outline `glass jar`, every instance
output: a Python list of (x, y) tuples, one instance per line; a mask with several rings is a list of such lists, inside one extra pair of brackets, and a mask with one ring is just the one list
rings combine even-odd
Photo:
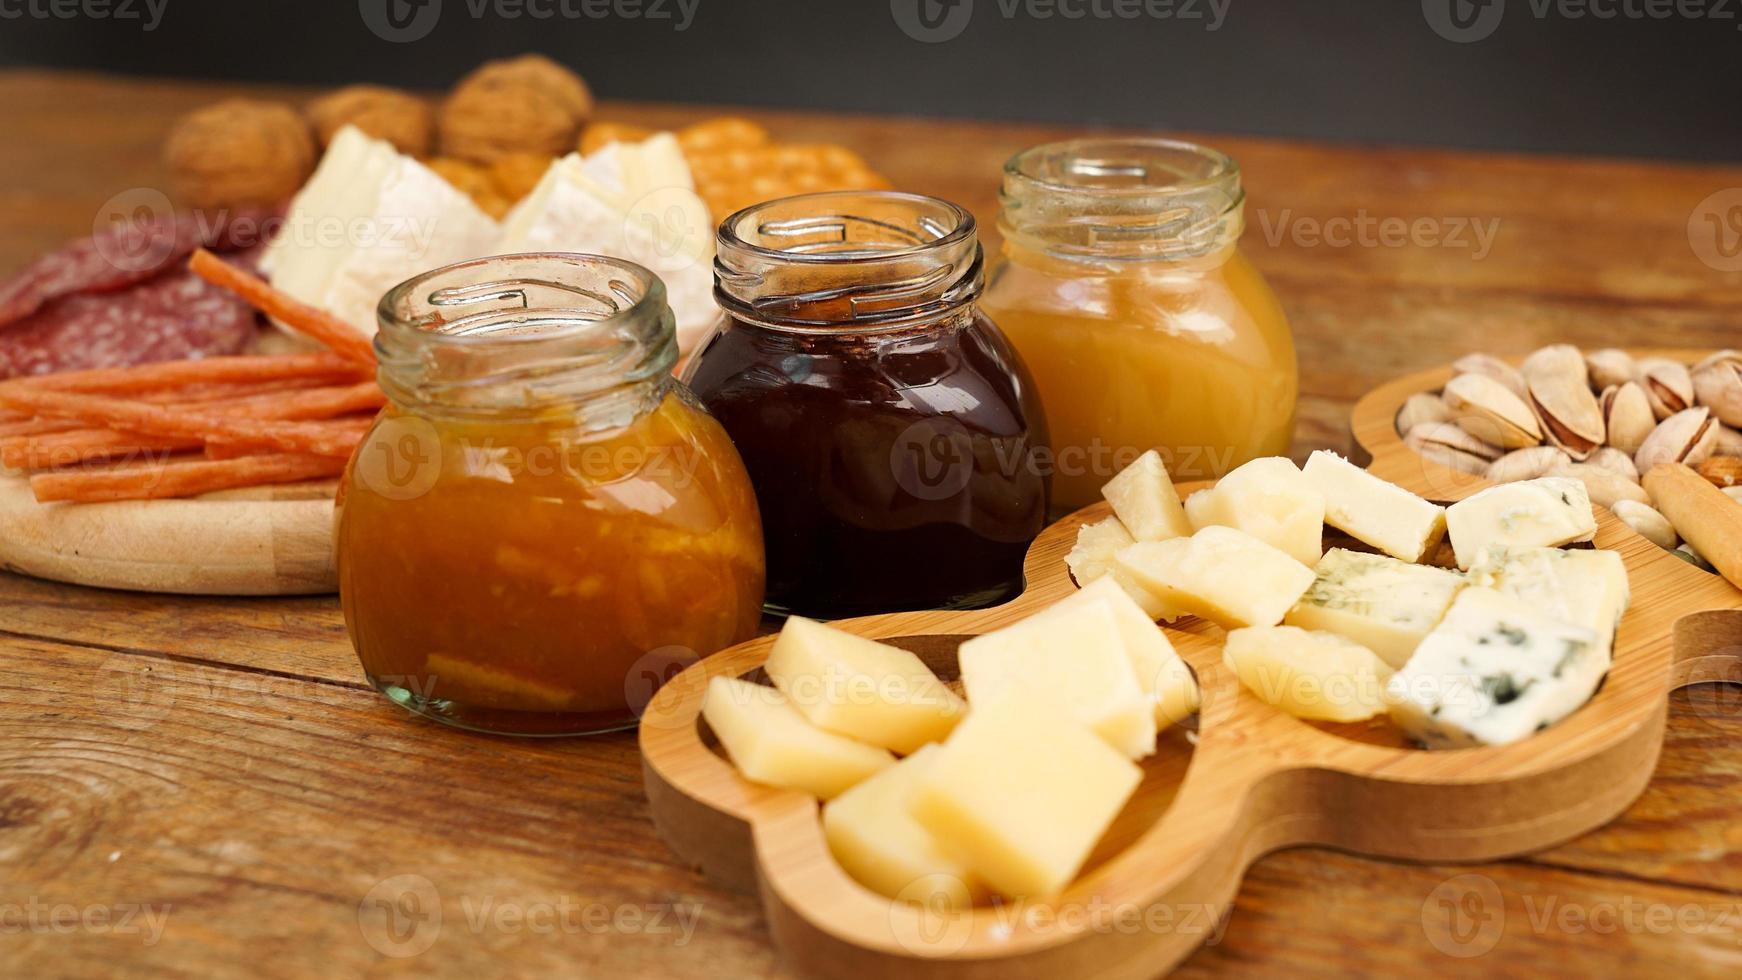
[(595, 256), (554, 253), (500, 256), (450, 265), (395, 286), (379, 306), (379, 380), (390, 402), (354, 457), (340, 490), (337, 541), (341, 601), (352, 641), (371, 684), (412, 711), (461, 727), (503, 734), (583, 734), (632, 726), (655, 686), (676, 667), (755, 635), (763, 595), (764, 561), (758, 513), (746, 471), (724, 431), (669, 374), (676, 356), (673, 318), (660, 279), (633, 263)]
[(1049, 484), (1032, 451), (1046, 443), (1045, 423), (1028, 374), (1001, 333), (976, 304), (984, 279), (974, 220), (964, 209), (936, 198), (888, 192), (840, 192), (798, 196), (754, 206), (731, 216), (719, 227), (715, 294), (727, 317), (691, 360), (685, 375), (699, 399), (731, 434), (757, 487), (768, 551), (768, 610), (828, 618), (923, 608), (961, 608), (993, 604), (1020, 592), (1024, 552), (1044, 526)]
[(1263, 278), (1236, 246), (1244, 227), (1240, 170), (1232, 158), (1204, 146), (1166, 140), (1091, 139), (1038, 146), (1015, 155), (1005, 166), (1002, 194), (1003, 257), (992, 274), (982, 306), (998, 321), (1032, 370), (1049, 418), (1054, 510), (1065, 514), (1100, 500), (1100, 487), (1144, 450), (1159, 448), (1177, 481), (1215, 478), (1255, 457), (1286, 454), (1292, 442), (1298, 387), (1295, 347), (1283, 310)]

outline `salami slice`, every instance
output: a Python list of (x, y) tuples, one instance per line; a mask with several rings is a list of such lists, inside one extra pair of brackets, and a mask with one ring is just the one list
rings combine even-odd
[(28, 317), (0, 330), (0, 378), (242, 353), (258, 334), (256, 312), (232, 295), (185, 271), (166, 273), (118, 292), (83, 293), (53, 300)]

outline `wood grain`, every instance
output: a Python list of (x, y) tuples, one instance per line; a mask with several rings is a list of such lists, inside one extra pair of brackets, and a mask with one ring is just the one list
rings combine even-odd
[[(180, 899), (160, 944), (96, 933), (9, 933), (0, 940), (8, 975), (82, 977), (363, 975), (780, 975), (756, 901), (712, 888), (654, 838), (630, 736), (533, 744), (466, 736), (411, 719), (365, 688), (333, 600), (160, 598), (0, 577), (0, 912), (38, 896), (86, 905)], [(1373, 385), (1476, 349), (1519, 354), (1550, 340), (1606, 345), (1733, 346), (1742, 278), (1700, 264), (1685, 237), (1690, 210), (1713, 191), (1742, 186), (1742, 169), (1293, 143), (1217, 135), (1208, 140), (1240, 157), (1251, 197), (1246, 248), (1276, 287), (1297, 329), (1304, 392), (1296, 450), (1349, 447), (1349, 407)], [(1660, 765), (1642, 797), (1616, 822), (1524, 861), (1425, 869), (1305, 849), (1267, 856), (1248, 873), (1226, 935), (1184, 963), (1180, 975), (1344, 977), (1352, 974), (1732, 976), (1735, 951), (1683, 931), (1531, 929), (1525, 898), (1590, 904), (1630, 896), (1663, 905), (1742, 902), (1742, 687), (1709, 684), (1672, 695)], [(175, 115), (232, 93), (305, 100), (311, 92), (4, 70), (1, 75), (0, 275), (91, 227), (104, 200), (131, 187), (163, 187), (160, 140)], [(1016, 149), (1084, 129), (755, 111), (784, 138), (844, 142), (907, 188), (954, 198), (973, 210), (993, 243), (998, 165)], [(467, 928), (460, 898), (475, 891), (511, 900), (602, 894), (634, 901), (703, 901), (702, 923), (684, 947), (640, 935), (533, 936)], [(1492, 249), (1480, 259), (1452, 247), (1313, 247), (1287, 230), (1271, 243), (1264, 223), (1360, 215), (1501, 220)], [(379, 879), (416, 872), (441, 885), (448, 927), (427, 954), (399, 959), (376, 952), (362, 936), (357, 907)], [(1495, 879), (1506, 896), (1506, 932), (1491, 954), (1459, 960), (1427, 943), (1420, 916), (1426, 897), (1448, 875), (1473, 871)], [(605, 103), (603, 116), (652, 125), (684, 124), (719, 109)], [(149, 678), (168, 667), (175, 710), (156, 723)]]

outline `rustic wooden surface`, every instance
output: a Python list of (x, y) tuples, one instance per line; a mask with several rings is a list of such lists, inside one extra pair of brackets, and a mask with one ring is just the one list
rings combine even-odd
[[(706, 885), (653, 836), (632, 734), (577, 741), (524, 742), (464, 735), (410, 719), (363, 684), (333, 599), (213, 600), (109, 593), (0, 576), (0, 966), (15, 976), (779, 975), (756, 903)], [(1711, 193), (1742, 186), (1742, 169), (1324, 146), (1215, 137), (1244, 164), (1250, 193), (1246, 245), (1289, 309), (1301, 347), (1304, 391), (1298, 449), (1348, 447), (1347, 410), (1360, 393), (1385, 379), (1477, 349), (1516, 354), (1553, 339), (1592, 345), (1734, 346), (1742, 333), (1742, 276), (1704, 265), (1688, 242), (1689, 217)], [(1734, 976), (1742, 951), (1742, 687), (1707, 684), (1673, 696), (1663, 756), (1646, 794), (1613, 825), (1528, 859), (1468, 867), (1396, 865), (1310, 849), (1277, 853), (1252, 869), (1226, 932), (1180, 967), (1179, 976), (1388, 974)], [(7, 71), (0, 74), (0, 274), (90, 227), (105, 199), (132, 188), (162, 186), (159, 141), (175, 114), (237, 89)], [(753, 112), (789, 139), (831, 139), (857, 148), (903, 187), (952, 197), (992, 221), (998, 164), (1020, 146), (1071, 134), (1066, 128)], [(1453, 247), (1313, 244), (1314, 221), (1424, 218), (1450, 236), (1459, 221), (1500, 222), (1490, 250)], [(1466, 908), (1471, 942), (1443, 953), (1444, 899), (1500, 896)], [(705, 110), (608, 104), (604, 117), (655, 124), (684, 123)], [(153, 934), (141, 907), (164, 917)]]

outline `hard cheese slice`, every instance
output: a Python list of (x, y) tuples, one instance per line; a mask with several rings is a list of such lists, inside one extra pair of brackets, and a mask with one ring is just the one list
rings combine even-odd
[(1137, 541), (1152, 541), (1191, 535), (1192, 529), (1172, 481), (1158, 452), (1152, 448), (1103, 487), (1103, 494), (1126, 529)]
[(966, 704), (913, 653), (794, 616), (788, 619), (775, 643), (764, 670), (792, 705), (817, 727), (906, 755), (926, 744), (944, 739), (966, 711)]
[(1176, 651), (1167, 636), (1112, 578), (1104, 577), (1038, 615), (1067, 614), (1095, 603), (1104, 603), (1112, 612), (1122, 637), (1124, 650), (1133, 668), (1139, 688), (1153, 702), (1157, 727), (1175, 724), (1198, 712), (1201, 697), (1195, 676)]
[(1568, 716), (1590, 698), (1611, 664), (1605, 645), (1594, 631), (1555, 620), (1517, 599), (1486, 587), (1469, 587), (1458, 596), (1444, 622), (1426, 638), (1405, 667), (1391, 677), (1387, 692), (1393, 719), (1406, 731), (1433, 749), (1509, 743), (1523, 739)]
[(1267, 703), (1300, 718), (1340, 722), (1358, 722), (1385, 712), (1384, 683), (1393, 671), (1369, 649), (1340, 636), (1288, 626), (1237, 629), (1228, 633), (1223, 661), (1250, 691)]
[(1495, 486), (1452, 505), (1447, 514), (1449, 536), (1460, 568), (1470, 569), (1483, 549), (1496, 546), (1519, 547), (1554, 547), (1589, 538), (1596, 530), (1596, 522), (1586, 487), (1581, 480), (1547, 476), (1539, 479)]
[(947, 848), (962, 855), (970, 869), (1003, 895), (1014, 897), (1055, 895), (1067, 886), (1141, 781), (1141, 769), (1086, 729), (1068, 719), (1028, 688), (1014, 687), (992, 703), (976, 703), (971, 713), (942, 746), (936, 761), (922, 774), (913, 801), (913, 816)]
[(1313, 570), (1243, 531), (1210, 525), (1189, 538), (1136, 543), (1117, 554), (1117, 565), (1132, 575), (1140, 586), (1157, 594), (1164, 601), (1228, 627), (1276, 625), (1314, 581)]
[(775, 689), (733, 678), (715, 677), (710, 681), (701, 712), (736, 767), (747, 779), (769, 785), (805, 791), (828, 800), (895, 762), (890, 752), (814, 727)]
[(1130, 575), (1117, 567), (1115, 560), (1116, 553), (1136, 541), (1117, 517), (1109, 517), (1095, 524), (1082, 526), (1072, 550), (1066, 556), (1066, 563), (1078, 585), (1085, 588), (1104, 578), (1111, 579), (1140, 607), (1151, 622), (1161, 620), (1174, 621), (1186, 615), (1184, 611), (1173, 608), (1137, 584)]
[(1593, 630), (1608, 647), (1630, 600), (1630, 586), (1624, 561), (1618, 553), (1602, 549), (1510, 548), (1497, 546), (1481, 551), (1468, 576), (1472, 583), (1494, 588), (1557, 620)]
[(1445, 536), (1446, 510), (1371, 474), (1335, 454), (1319, 450), (1310, 456), (1302, 474), (1324, 497), (1326, 504), (1325, 522), (1351, 536), (1405, 562), (1418, 562)]
[(1317, 565), (1313, 585), (1283, 620), (1289, 625), (1339, 634), (1373, 651), (1393, 669), (1401, 668), (1427, 634), (1439, 624), (1466, 581), (1463, 576), (1450, 570), (1406, 563), (1391, 557), (1331, 548)]
[(929, 908), (960, 909), (970, 907), (985, 893), (985, 886), (958, 855), (941, 845), (935, 836), (915, 819), (911, 809), (920, 778), (935, 763), (941, 748), (930, 744), (894, 766), (877, 773), (826, 804), (822, 814), (823, 830), (833, 855), (847, 873), (864, 886), (886, 897), (918, 902)]
[(1309, 567), (1318, 561), (1322, 553), (1325, 498), (1304, 476), (1292, 461), (1280, 456), (1252, 460), (1224, 476), (1213, 488), (1196, 492), (1184, 502), (1188, 518), (1195, 529), (1216, 525), (1237, 528), (1281, 550)]

